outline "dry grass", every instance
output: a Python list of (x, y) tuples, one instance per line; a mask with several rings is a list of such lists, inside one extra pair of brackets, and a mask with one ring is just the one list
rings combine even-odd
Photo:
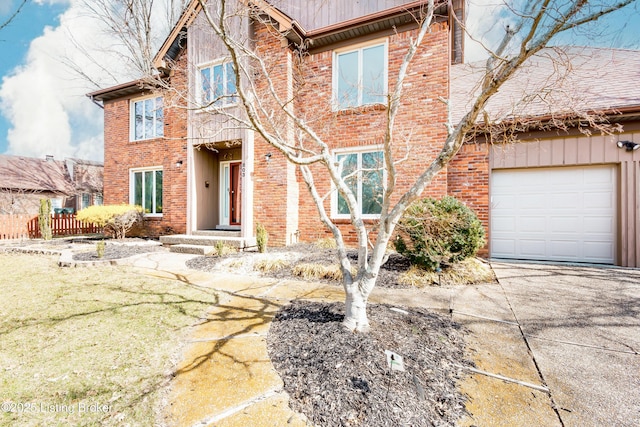
[(223, 256), (237, 253), (238, 252), (238, 248), (227, 244), (222, 241), (217, 241), (215, 247), (216, 251), (216, 255), (221, 256)]
[(489, 265), (475, 258), (469, 258), (446, 269), (440, 273), (428, 271), (413, 266), (407, 271), (399, 276), (398, 281), (399, 283), (416, 287), (422, 287), (434, 285), (468, 285), (481, 283), (492, 282), (496, 280), (495, 276)]
[(325, 265), (314, 263), (300, 263), (293, 267), (292, 272), (295, 276), (298, 276), (306, 280), (342, 280), (342, 274), (339, 265)]
[[(217, 302), (216, 295), (181, 282), (148, 277), (120, 267), (60, 269), (50, 256), (0, 254), (0, 262), (2, 303), (0, 307), (0, 403), (4, 404), (0, 416), (0, 425), (40, 426), (47, 425), (159, 425), (162, 402), (181, 340), (182, 330), (196, 322), (207, 307)], [(84, 411), (91, 404), (101, 411)]]
[(254, 265), (254, 270), (262, 272), (273, 272), (289, 267), (290, 263), (285, 260), (279, 259), (266, 259), (256, 262)]
[(313, 244), (319, 248), (324, 249), (336, 249), (337, 245), (335, 239), (331, 238), (323, 238), (315, 241)]

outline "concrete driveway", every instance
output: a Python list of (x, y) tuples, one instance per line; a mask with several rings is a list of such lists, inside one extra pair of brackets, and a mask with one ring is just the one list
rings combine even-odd
[(562, 423), (566, 426), (640, 426), (640, 271), (627, 269), (573, 266), (566, 265), (520, 264), (492, 262), (493, 268), (530, 349), (541, 378), (549, 389), (551, 400)]

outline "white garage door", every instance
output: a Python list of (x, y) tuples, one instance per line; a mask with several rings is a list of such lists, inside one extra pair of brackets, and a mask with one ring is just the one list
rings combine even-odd
[(493, 170), (491, 177), (491, 247), (491, 256), (499, 258), (584, 262), (613, 264), (615, 255), (616, 213), (616, 188), (615, 169), (611, 166), (591, 167), (564, 167), (518, 170)]

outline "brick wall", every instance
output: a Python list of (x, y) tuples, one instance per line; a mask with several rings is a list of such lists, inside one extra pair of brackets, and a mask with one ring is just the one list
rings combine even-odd
[[(464, 144), (453, 160), (449, 163), (447, 176), (448, 194), (455, 197), (463, 202), (474, 211), (484, 226), (486, 234), (486, 241), (489, 242), (489, 153), (487, 144)], [(481, 256), (488, 256), (488, 245), (478, 253)]]
[[(397, 166), (397, 187), (394, 202), (414, 183), (419, 171), (423, 171), (438, 153), (446, 137), (445, 121), (446, 117), (446, 107), (438, 98), (448, 98), (448, 74), (449, 66), (447, 25), (439, 22), (433, 26), (416, 56), (407, 76), (401, 110), (396, 121), (393, 147), (396, 160), (407, 156), (405, 160)], [(299, 112), (309, 124), (313, 122), (319, 135), (332, 149), (348, 147), (369, 146), (382, 143), (386, 124), (386, 110), (378, 106), (363, 107), (339, 112), (331, 112), (332, 51), (327, 51), (306, 58), (299, 68), (300, 74), (297, 79), (302, 101), (297, 107)], [(300, 194), (299, 227), (301, 241), (311, 241), (331, 235), (319, 220), (317, 209), (302, 182)], [(389, 74), (388, 80), (391, 91), (408, 46), (409, 37), (415, 37), (415, 30), (388, 36)], [(446, 170), (436, 176), (424, 192), (425, 196), (441, 197), (447, 191)], [(330, 179), (320, 166), (313, 168), (315, 180), (321, 195), (329, 194), (331, 188)], [(336, 220), (348, 244), (355, 245), (357, 237), (353, 228), (348, 220)], [(325, 208), (330, 212), (331, 197), (326, 197)], [(375, 235), (371, 233), (369, 238), (374, 239)]]
[[(154, 236), (162, 234), (181, 233), (186, 232), (187, 199), (187, 144), (186, 140), (187, 130), (187, 118), (186, 109), (179, 107), (179, 100), (166, 93), (164, 97), (164, 138), (131, 142), (129, 136), (129, 108), (131, 100), (144, 94), (105, 102), (104, 109), (105, 127), (104, 131), (105, 145), (104, 178), (104, 204), (129, 203), (130, 169), (157, 166), (163, 167), (163, 213), (161, 218), (146, 218), (144, 227), (133, 232)], [(171, 79), (171, 85), (176, 89), (175, 93), (186, 93), (187, 88), (186, 69), (186, 48), (177, 61), (176, 70)], [(175, 166), (181, 160), (182, 166)]]
[[(254, 222), (263, 224), (269, 233), (269, 243), (278, 246), (289, 244), (294, 239), (298, 224), (298, 192), (294, 166), (287, 161), (283, 154), (267, 143), (257, 132), (254, 143), (254, 170), (253, 174), (254, 194)], [(290, 51), (282, 46), (282, 37), (270, 26), (255, 24), (256, 49), (261, 57), (265, 59), (275, 89), (282, 99), (291, 95), (292, 59)], [(261, 101), (265, 106), (274, 105), (265, 79), (259, 77), (256, 86)], [(274, 110), (274, 120), (280, 124), (279, 132), (286, 132), (288, 120), (276, 106)]]

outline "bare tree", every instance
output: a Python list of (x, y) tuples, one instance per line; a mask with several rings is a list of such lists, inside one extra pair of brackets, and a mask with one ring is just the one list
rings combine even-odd
[[(97, 29), (102, 35), (89, 40), (74, 33), (73, 28), (70, 28), (67, 35), (74, 47), (73, 54), (62, 58), (61, 61), (83, 79), (96, 87), (104, 86), (106, 78), (112, 83), (119, 83), (123, 76), (151, 76), (155, 72), (152, 62), (158, 48), (186, 5), (187, 0), (81, 0), (86, 14), (95, 20)], [(113, 60), (119, 64), (114, 68)]]
[(2, 30), (10, 24), (18, 15), (26, 4), (28, 0), (21, 0), (20, 4), (18, 6), (12, 14), (11, 14), (7, 20), (2, 23), (0, 23), (0, 30)]
[[(406, 136), (397, 128), (396, 121), (401, 110), (408, 107), (402, 102), (406, 94), (405, 82), (408, 71), (430, 30), (438, 4), (433, 0), (427, 0), (415, 16), (419, 26), (412, 37), (394, 82), (390, 82), (386, 103), (386, 121), (382, 127), (382, 149), (384, 161), (370, 170), (383, 172), (380, 216), (375, 225), (375, 239), (371, 243), (369, 236), (371, 230), (358, 207), (357, 197), (348, 181), (352, 174), (344, 174), (344, 161), (337, 161), (330, 145), (323, 139), (315, 126), (323, 126), (295, 109), (297, 90), (283, 90), (275, 77), (268, 57), (238, 32), (233, 17), (249, 16), (258, 21), (260, 16), (251, 8), (237, 9), (237, 3), (221, 0), (214, 6), (208, 8), (205, 0), (199, 0), (209, 25), (228, 51), (238, 83), (236, 93), (244, 112), (244, 117), (229, 117), (237, 126), (253, 130), (299, 168), (323, 223), (336, 239), (346, 298), (346, 313), (344, 324), (350, 330), (365, 331), (369, 328), (366, 307), (396, 225), (406, 208), (421, 195), (440, 171), (451, 161), (484, 114), (487, 103), (527, 60), (547, 46), (556, 35), (594, 21), (600, 17), (631, 4), (634, 0), (621, 0), (613, 3), (582, 0), (570, 1), (541, 0), (537, 1), (513, 1), (505, 4), (513, 23), (505, 27), (501, 41), (495, 48), (487, 47), (489, 54), (478, 90), (459, 121), (446, 123), (447, 136), (441, 143), (441, 150), (422, 171), (417, 171), (412, 184), (403, 193), (398, 194), (398, 165), (404, 160), (398, 147)], [(320, 193), (315, 182), (318, 172), (328, 176), (349, 209), (351, 222), (357, 233), (358, 258), (354, 269), (348, 256), (343, 234), (325, 206), (326, 195)], [(303, 46), (297, 46), (298, 68), (303, 68), (306, 54)], [(223, 109), (210, 108), (219, 100), (212, 100), (208, 110), (213, 114), (226, 114)]]
[[(369, 327), (366, 311), (367, 303), (386, 255), (388, 245), (398, 221), (407, 207), (421, 195), (439, 173), (454, 157), (485, 113), (486, 104), (498, 91), (530, 58), (549, 45), (554, 36), (596, 20), (600, 17), (631, 4), (634, 0), (620, 0), (616, 2), (579, 0), (565, 1), (546, 0), (505, 2), (505, 10), (511, 14), (511, 24), (505, 27), (501, 42), (494, 48), (487, 46), (489, 54), (478, 89), (459, 121), (453, 123), (449, 114), (444, 141), (429, 141), (440, 146), (440, 150), (421, 171), (416, 171), (411, 185), (400, 194), (398, 190), (398, 165), (405, 159), (398, 147), (407, 136), (395, 121), (403, 109), (410, 108), (404, 100), (407, 95), (405, 84), (409, 70), (426, 38), (434, 19), (434, 12), (441, 3), (434, 0), (426, 0), (423, 7), (414, 14), (419, 26), (412, 35), (395, 81), (390, 82), (386, 103), (386, 120), (381, 126), (381, 149), (384, 158), (380, 165), (367, 169), (362, 168), (345, 174), (346, 163), (337, 159), (318, 127), (325, 125), (296, 109), (295, 102), (300, 93), (296, 88), (285, 90), (272, 72), (273, 65), (268, 56), (238, 31), (238, 20), (244, 16), (260, 22), (260, 15), (250, 7), (238, 8), (238, 3), (221, 0), (208, 8), (206, 0), (199, 0), (209, 26), (228, 51), (237, 80), (237, 95), (244, 113), (227, 118), (234, 126), (253, 130), (300, 169), (301, 175), (317, 208), (321, 220), (336, 240), (346, 296), (346, 313), (344, 324), (349, 330), (366, 331)], [(319, 173), (330, 178), (332, 184), (348, 207), (352, 224), (357, 234), (358, 258), (354, 269), (349, 258), (343, 234), (325, 206), (326, 194), (321, 194), (316, 181)], [(380, 215), (374, 226), (367, 225), (359, 208), (357, 198), (349, 181), (355, 173), (383, 172)], [(298, 69), (304, 69), (306, 57), (305, 46), (298, 46), (294, 51)], [(207, 111), (219, 115), (229, 114), (227, 110), (214, 107), (220, 100), (210, 100)]]

